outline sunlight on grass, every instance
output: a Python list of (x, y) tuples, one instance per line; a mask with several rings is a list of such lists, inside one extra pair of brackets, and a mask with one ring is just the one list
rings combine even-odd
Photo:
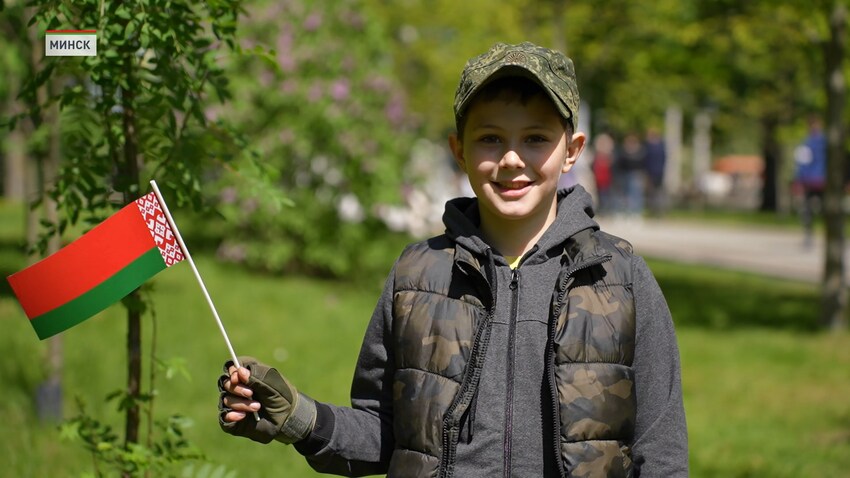
[(850, 463), (850, 402), (842, 399), (850, 392), (850, 335), (804, 335), (783, 331), (761, 329), (739, 330), (733, 333), (686, 328), (679, 331), (683, 368), (683, 380), (690, 435), (691, 463), (694, 476), (769, 476), (773, 477), (820, 476), (843, 476)]
[(652, 260), (649, 263), (667, 299), (669, 306), (677, 312), (674, 316), (677, 325), (696, 325), (721, 329), (761, 326), (807, 331), (817, 330), (818, 324), (818, 288), (812, 284), (770, 278), (750, 273)]

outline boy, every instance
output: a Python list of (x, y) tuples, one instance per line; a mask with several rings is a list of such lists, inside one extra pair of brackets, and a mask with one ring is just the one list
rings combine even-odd
[(580, 186), (557, 192), (558, 177), (572, 167), (585, 145), (585, 134), (574, 132), (579, 102), (573, 63), (561, 53), (526, 43), (515, 45), (498, 44), (466, 64), (454, 102), (457, 132), (448, 139), (455, 158), (478, 197), (449, 200), (444, 217), (447, 233), (407, 247), (393, 267), (365, 335), (352, 386), (350, 408), (316, 402), (296, 390), (278, 371), (247, 357), (239, 370), (228, 363), (220, 379), (220, 425), (226, 432), (266, 443), (274, 439), (294, 445), (317, 471), (354, 476), (385, 473), (391, 477), (424, 477), (687, 476), (687, 437), (681, 393), (678, 351), (669, 311), (660, 290), (644, 261), (632, 254), (629, 243), (601, 232), (592, 217), (591, 198)]

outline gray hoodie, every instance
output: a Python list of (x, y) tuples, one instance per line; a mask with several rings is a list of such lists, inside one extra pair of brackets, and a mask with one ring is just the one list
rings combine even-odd
[[(513, 271), (504, 257), (494, 250), (497, 298), (491, 334), (477, 393), (457, 448), (454, 475), (462, 478), (503, 476), (534, 477), (558, 476), (551, 438), (554, 432), (546, 411), (548, 391), (545, 374), (545, 356), (551, 294), (560, 269), (559, 256), (566, 240), (580, 231), (600, 228), (593, 218), (590, 197), (580, 186), (559, 192), (557, 219)], [(630, 447), (637, 476), (645, 477), (687, 476), (687, 435), (681, 391), (679, 357), (672, 321), (664, 298), (645, 262), (635, 255), (632, 262), (636, 319), (635, 357), (633, 363), (637, 407), (634, 440)], [(352, 476), (385, 472), (393, 446), (391, 436), (392, 370), (384, 370), (393, 352), (384, 348), (383, 328), (376, 319), (391, 309), (392, 287), (386, 287), (364, 338), (364, 345), (352, 388), (352, 408), (319, 404), (317, 425), (312, 435), (295, 446), (318, 471)], [(444, 219), (447, 236), (473, 253), (485, 256), (490, 247), (480, 236), (477, 200), (461, 197), (447, 203)]]

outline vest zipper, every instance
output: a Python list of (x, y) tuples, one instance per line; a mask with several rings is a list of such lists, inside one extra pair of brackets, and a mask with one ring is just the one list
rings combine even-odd
[[(490, 305), (484, 320), (476, 330), (467, 367), (467, 373), (462, 381), (460, 389), (449, 406), (443, 418), (442, 435), (442, 442), (443, 446), (438, 474), (438, 478), (450, 478), (453, 473), (453, 469), (459, 432), (459, 421), (453, 419), (455, 411), (460, 404), (465, 401), (467, 408), (472, 397), (468, 397), (470, 387), (476, 386), (473, 394), (477, 393), (477, 385), (483, 364), (483, 358), (487, 348), (493, 319), (495, 312), (495, 301), (498, 287), (495, 281), (495, 271), (489, 274), (490, 288)], [(491, 253), (488, 249), (491, 270), (493, 266)]]
[(489, 331), (493, 317), (493, 308), (488, 313), (484, 322), (479, 329), (474, 340), (473, 349), (470, 356), (470, 362), (466, 367), (473, 367), (471, 377), (463, 381), (460, 389), (444, 415), (442, 431), (443, 447), (438, 477), (451, 477), (455, 458), (457, 443), (459, 436), (459, 422), (453, 419), (454, 412), (462, 401), (472, 399), (465, 399), (473, 382), (477, 384), (480, 374), (483, 349), (486, 349), (486, 343), (482, 344), (482, 337), (487, 331), (487, 340), (489, 340)]
[(567, 270), (562, 277), (557, 294), (557, 300), (554, 305), (553, 312), (549, 325), (549, 343), (546, 351), (547, 355), (548, 378), (550, 391), (553, 425), (553, 438), (552, 445), (554, 449), (554, 456), (559, 476), (567, 477), (560, 450), (560, 433), (561, 425), (558, 393), (555, 375), (555, 362), (554, 347), (557, 323), (566, 295), (567, 290), (576, 272), (610, 261), (611, 255), (596, 258), (573, 267)]
[(504, 457), (504, 465), (503, 476), (507, 478), (511, 476), (512, 432), (513, 404), (514, 378), (515, 342), (515, 334), (517, 325), (518, 313), (519, 274), (517, 269), (513, 269), (511, 280), (509, 287), (512, 292), (512, 306), (509, 327), (507, 362), (507, 380), (505, 418)]

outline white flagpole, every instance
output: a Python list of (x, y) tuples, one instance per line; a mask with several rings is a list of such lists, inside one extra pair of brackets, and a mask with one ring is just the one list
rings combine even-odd
[[(213, 314), (230, 353), (235, 367), (241, 367), (240, 363), (215, 306), (192, 258), (172, 217), (157, 185), (154, 179), (150, 183), (157, 198), (162, 208), (168, 222), (194, 274), (200, 286), (208, 304)], [(254, 412), (255, 419), (259, 420), (258, 412)]]

